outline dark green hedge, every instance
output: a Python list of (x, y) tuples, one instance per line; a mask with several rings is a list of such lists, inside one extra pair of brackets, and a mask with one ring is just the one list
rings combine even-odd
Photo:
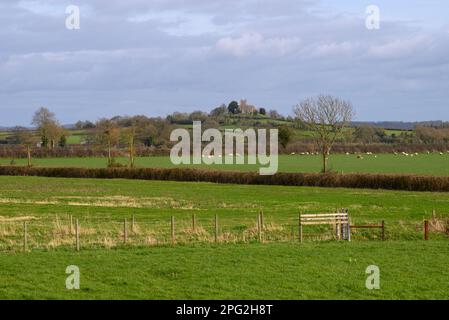
[(337, 187), (352, 188), (381, 189), (416, 191), (438, 191), (445, 192), (449, 191), (449, 177), (441, 177), (406, 175), (384, 174), (336, 174), (280, 173), (273, 176), (261, 176), (257, 173), (226, 171), (219, 171), (179, 168), (169, 169), (147, 168), (137, 168), (133, 169), (123, 168), (104, 168), (100, 169), (82, 168), (48, 168), (38, 167), (0, 166), (0, 175), (17, 176), (32, 176), (78, 178), (117, 179), (115, 178), (151, 180), (186, 181), (240, 184), (250, 184), (296, 186)]

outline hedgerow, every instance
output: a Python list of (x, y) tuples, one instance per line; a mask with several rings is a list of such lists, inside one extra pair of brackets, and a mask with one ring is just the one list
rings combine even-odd
[(347, 174), (329, 173), (325, 174), (315, 173), (278, 173), (272, 176), (262, 176), (257, 173), (247, 172), (221, 171), (181, 168), (56, 168), (36, 167), (0, 166), (0, 175), (15, 176), (31, 176), (77, 178), (120, 179), (159, 180), (174, 181), (205, 182), (237, 184), (271, 185), (294, 186), (332, 187), (378, 189), (417, 191), (444, 192), (449, 192), (449, 177), (422, 176), (414, 175), (384, 174)]

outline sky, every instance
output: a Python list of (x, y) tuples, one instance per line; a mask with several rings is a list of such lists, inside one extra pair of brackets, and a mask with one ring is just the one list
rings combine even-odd
[[(292, 114), (292, 108), (303, 99), (320, 94), (331, 94), (353, 102), (357, 121), (396, 121), (449, 120), (449, 4), (447, 0), (375, 0), (369, 1), (293, 0), (9, 0), (1, 0), (0, 8), (0, 126), (29, 125), (34, 111), (43, 105), (54, 112), (62, 124), (122, 115), (164, 116), (175, 111), (188, 112), (199, 110), (207, 111), (231, 100), (247, 99), (249, 103), (288, 115)], [(66, 29), (67, 5), (77, 5), (80, 10), (80, 29)], [(379, 29), (369, 30), (364, 23), (368, 16), (366, 7), (375, 4), (380, 10)]]

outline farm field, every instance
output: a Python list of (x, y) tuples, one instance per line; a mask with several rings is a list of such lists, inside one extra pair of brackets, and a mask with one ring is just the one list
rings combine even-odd
[[(446, 242), (394, 242), (389, 244), (367, 243), (338, 244), (334, 243), (298, 245), (286, 244), (200, 246), (194, 247), (188, 246), (110, 250), (110, 251), (87, 250), (76, 253), (67, 251), (35, 252), (29, 254), (3, 255), (0, 261), (0, 299), (289, 299), (449, 299), (449, 279), (447, 268), (449, 261)], [(65, 268), (69, 265), (76, 265), (80, 267), (81, 279), (80, 290), (65, 290)], [(365, 288), (366, 267), (373, 264), (378, 265), (381, 271), (381, 289), (370, 291)]]
[[(225, 185), (218, 184), (127, 180), (109, 180), (20, 177), (0, 177), (0, 299), (41, 299), (112, 299), (116, 298), (161, 299), (396, 299), (449, 299), (449, 275), (447, 271), (449, 243), (443, 228), (431, 233), (430, 241), (422, 241), (422, 222), (424, 218), (445, 222), (449, 213), (449, 199), (445, 193), (430, 193), (272, 186)], [(384, 219), (386, 224), (386, 241), (380, 241), (378, 231), (356, 231), (351, 243), (333, 241), (330, 229), (305, 229), (305, 243), (299, 244), (297, 240), (297, 218), (299, 212), (310, 213), (334, 212), (337, 208), (348, 208), (352, 223), (359, 224), (378, 223)], [(81, 291), (65, 290), (65, 268), (69, 265), (79, 265), (81, 272)], [(365, 288), (365, 268), (373, 264), (379, 266), (381, 273), (381, 290), (370, 291)], [(70, 233), (67, 215), (73, 215), (81, 224), (81, 252), (74, 252), (74, 236)], [(264, 234), (265, 244), (258, 243), (254, 231), (259, 210), (264, 212), (265, 225)], [(123, 219), (135, 216), (136, 224), (126, 244), (122, 242)], [(23, 222), (26, 218), (29, 226), (29, 253), (22, 253)], [(214, 216), (220, 217), (220, 244), (214, 243)], [(170, 216), (176, 220), (176, 245), (170, 243)], [(192, 213), (197, 217), (197, 231), (191, 230)]]
[[(412, 157), (407, 157), (400, 155), (389, 154), (369, 155), (363, 155), (363, 159), (358, 159), (356, 155), (346, 155), (338, 154), (330, 156), (330, 167), (332, 171), (347, 173), (382, 173), (415, 174), (444, 176), (449, 175), (449, 154), (435, 154), (422, 154)], [(319, 172), (321, 168), (321, 156), (280, 155), (279, 158), (279, 172)], [(97, 168), (106, 167), (107, 160), (104, 158), (47, 158), (43, 159), (33, 159), (33, 164), (37, 166), (60, 167), (86, 167)], [(170, 157), (141, 157), (136, 159), (136, 165), (139, 167), (157, 167), (161, 168), (174, 167), (169, 158)], [(244, 165), (189, 165), (189, 167), (197, 167), (224, 170), (258, 171), (259, 165)], [(0, 165), (10, 165), (11, 159), (0, 159)], [(26, 159), (15, 159), (16, 165), (26, 165)], [(127, 163), (127, 158), (118, 158), (117, 160), (123, 164)]]

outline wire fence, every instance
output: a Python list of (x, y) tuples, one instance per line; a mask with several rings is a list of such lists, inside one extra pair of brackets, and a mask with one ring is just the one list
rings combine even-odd
[[(244, 243), (299, 242), (300, 237), (299, 216), (281, 219), (261, 214), (256, 216), (232, 217), (213, 215), (199, 215), (195, 214), (162, 218), (151, 218), (132, 215), (121, 218), (113, 218), (90, 216), (56, 215), (52, 217), (45, 217), (38, 219), (30, 219), (26, 217), (17, 217), (0, 220), (0, 252), (11, 252), (37, 250), (45, 250), (62, 247), (77, 250), (85, 248), (104, 248), (177, 245), (201, 243)], [(447, 238), (449, 231), (449, 219), (432, 218), (427, 224), (423, 221), (409, 222), (398, 220), (385, 222), (385, 228), (351, 228), (351, 241), (384, 240), (410, 240)], [(303, 241), (334, 241), (339, 239), (335, 232), (335, 225), (303, 226)], [(379, 226), (379, 221), (356, 221), (351, 221), (351, 225), (366, 226)]]

